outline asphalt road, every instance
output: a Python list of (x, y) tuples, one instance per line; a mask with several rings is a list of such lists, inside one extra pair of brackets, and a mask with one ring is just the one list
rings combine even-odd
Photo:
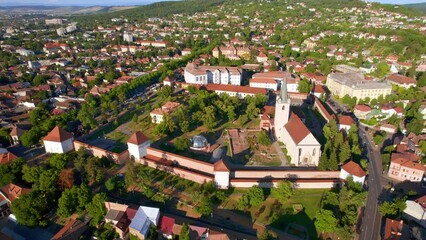
[(368, 135), (365, 131), (363, 127), (359, 127), (359, 134), (361, 138), (369, 160), (368, 195), (363, 218), (362, 219), (361, 231), (359, 237), (360, 240), (375, 240), (380, 239), (381, 223), (381, 217), (378, 211), (379, 198), (382, 191), (382, 165), (380, 153), (380, 149), (375, 148)]

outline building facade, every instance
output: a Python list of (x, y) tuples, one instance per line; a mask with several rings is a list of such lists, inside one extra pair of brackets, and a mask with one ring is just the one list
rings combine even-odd
[(184, 76), (185, 82), (193, 84), (198, 84), (205, 85), (211, 83), (216, 84), (233, 85), (240, 86), (242, 77), (242, 69), (235, 67), (211, 66), (200, 66), (194, 63), (188, 63), (185, 68)]
[(387, 82), (383, 82), (371, 80), (367, 81), (361, 73), (330, 73), (327, 78), (326, 85), (332, 94), (342, 98), (346, 95), (360, 99), (364, 99), (368, 97), (371, 99), (376, 99), (380, 96), (384, 97), (391, 94), (392, 89), (391, 85)]

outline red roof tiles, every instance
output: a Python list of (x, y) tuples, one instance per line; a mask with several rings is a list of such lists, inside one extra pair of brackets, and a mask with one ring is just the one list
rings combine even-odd
[(342, 170), (343, 169), (350, 174), (357, 177), (363, 177), (367, 175), (366, 173), (359, 165), (352, 161), (350, 161), (348, 162), (342, 166)]
[(140, 131), (136, 131), (138, 132), (133, 133), (131, 137), (129, 138), (127, 142), (135, 145), (139, 145), (147, 141), (149, 141), (149, 138)]
[(73, 135), (70, 133), (64, 130), (58, 126), (56, 126), (48, 135), (43, 138), (43, 141), (62, 142), (63, 142), (71, 138), (73, 138)]
[(302, 121), (296, 114), (292, 113), (288, 122), (285, 126), (285, 127), (293, 140), (297, 144), (299, 143), (310, 134), (310, 130), (306, 127)]

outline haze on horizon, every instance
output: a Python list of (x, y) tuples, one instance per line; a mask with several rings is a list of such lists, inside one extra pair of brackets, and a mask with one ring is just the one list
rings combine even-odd
[[(53, 6), (109, 6), (119, 6), (140, 5), (144, 5), (156, 2), (164, 1), (166, 0), (106, 0), (95, 0), (91, 1), (83, 0), (69, 0), (65, 2), (60, 0), (35, 1), (33, 0), (13, 0), (15, 1), (7, 0), (0, 0), (0, 6), (20, 6), (24, 5)], [(426, 0), (367, 0), (373, 2), (377, 2), (389, 4), (402, 4), (419, 3), (426, 2)], [(175, 1), (177, 0), (170, 0)]]

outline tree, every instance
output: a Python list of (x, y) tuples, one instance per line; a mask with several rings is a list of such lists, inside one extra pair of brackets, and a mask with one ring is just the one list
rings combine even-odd
[(88, 213), (92, 218), (91, 225), (96, 225), (101, 222), (104, 217), (106, 213), (105, 203), (106, 199), (106, 197), (105, 193), (97, 193), (93, 198), (91, 202), (87, 205), (87, 209)]
[(190, 144), (190, 140), (187, 138), (183, 137), (179, 137), (175, 139), (177, 140), (176, 141), (174, 145), (175, 147), (178, 151), (182, 151), (188, 148), (189, 148)]
[(337, 227), (337, 220), (334, 215), (332, 211), (324, 209), (322, 209), (316, 214), (315, 221), (315, 226), (319, 231), (323, 233), (328, 232), (330, 233), (335, 231)]
[(61, 196), (58, 201), (58, 208), (57, 212), (58, 216), (65, 218), (68, 217), (75, 212), (76, 207), (77, 203), (75, 200), (75, 197), (74, 197), (71, 189), (65, 189), (65, 191), (63, 191)]
[(36, 182), (33, 186), (34, 189), (36, 189), (40, 190), (45, 193), (48, 192), (55, 192), (57, 188), (57, 184), (59, 176), (59, 171), (55, 169), (48, 169), (50, 170), (45, 170), (40, 173), (40, 176), (38, 182)]
[(181, 122), (180, 121), (179, 127), (180, 127), (182, 132), (184, 133), (188, 133), (189, 132), (189, 128), (190, 126), (189, 121), (185, 120)]
[(124, 188), (124, 183), (118, 176), (114, 176), (110, 178), (105, 182), (105, 185), (108, 191), (116, 191), (116, 190)]
[(49, 162), (50, 166), (56, 169), (60, 170), (64, 169), (68, 161), (68, 155), (66, 154), (54, 154), (49, 158)]
[(171, 86), (165, 85), (167, 86), (163, 86), (157, 93), (159, 97), (160, 96), (163, 99), (165, 99), (171, 96), (173, 92), (173, 90)]
[(310, 86), (309, 82), (305, 79), (303, 79), (299, 81), (298, 86), (298, 91), (302, 93), (309, 93), (310, 91)]
[(289, 198), (293, 195), (293, 190), (291, 181), (283, 180), (279, 182), (276, 187), (272, 188), (271, 193), (272, 196), (277, 199), (282, 203), (283, 203), (287, 202)]
[(351, 156), (351, 150), (349, 146), (349, 144), (345, 143), (347, 144), (342, 144), (340, 148), (339, 155), (339, 162), (342, 163), (349, 159)]
[(12, 202), (11, 209), (18, 221), (18, 223), (29, 227), (43, 226), (47, 226), (47, 220), (45, 217), (46, 212), (51, 208), (44, 194), (36, 190), (29, 193), (22, 195), (14, 201)]
[(38, 166), (30, 167), (28, 165), (24, 165), (22, 170), (23, 176), (23, 180), (29, 183), (36, 183), (38, 182), (42, 171), (41, 167)]
[(137, 181), (137, 169), (136, 167), (133, 159), (131, 159), (126, 162), (125, 183), (127, 187), (130, 187), (134, 185)]
[(216, 111), (214, 107), (213, 106), (209, 106), (204, 109), (204, 114), (202, 118), (203, 124), (210, 130), (208, 131), (212, 131), (214, 127), (216, 124)]
[(408, 132), (412, 132), (416, 134), (417, 135), (421, 133), (424, 127), (424, 123), (423, 119), (419, 118), (415, 118), (411, 120), (406, 126)]
[(187, 223), (183, 223), (182, 226), (182, 228), (179, 236), (179, 240), (190, 240), (190, 236), (189, 235), (190, 231), (189, 227)]
[(259, 144), (263, 145), (264, 146), (270, 146), (272, 143), (269, 137), (265, 131), (261, 131), (258, 135), (257, 137)]
[(30, 147), (38, 143), (42, 135), (41, 136), (41, 132), (38, 128), (34, 127), (28, 131), (23, 134), (20, 138), (22, 145), (26, 147)]
[(243, 199), (242, 201), (245, 206), (245, 207), (250, 206), (258, 206), (263, 202), (265, 197), (264, 194), (263, 189), (256, 185), (248, 189), (248, 193), (247, 191), (241, 198)]
[(422, 87), (426, 86), (426, 72), (423, 72), (419, 77), (417, 80), (417, 85), (418, 87)]
[(395, 218), (400, 217), (402, 213), (405, 210), (406, 206), (406, 202), (405, 204), (406, 199), (404, 198), (399, 198), (401, 199), (397, 199), (392, 202), (383, 202), (383, 203), (379, 205), (379, 212), (382, 216), (391, 218)]
[(257, 105), (253, 102), (247, 105), (246, 112), (246, 116), (251, 120), (258, 118), (258, 117), (260, 113), (260, 109), (255, 106)]
[(307, 64), (305, 68), (305, 71), (309, 73), (315, 73), (316, 70), (315, 65), (311, 64)]

